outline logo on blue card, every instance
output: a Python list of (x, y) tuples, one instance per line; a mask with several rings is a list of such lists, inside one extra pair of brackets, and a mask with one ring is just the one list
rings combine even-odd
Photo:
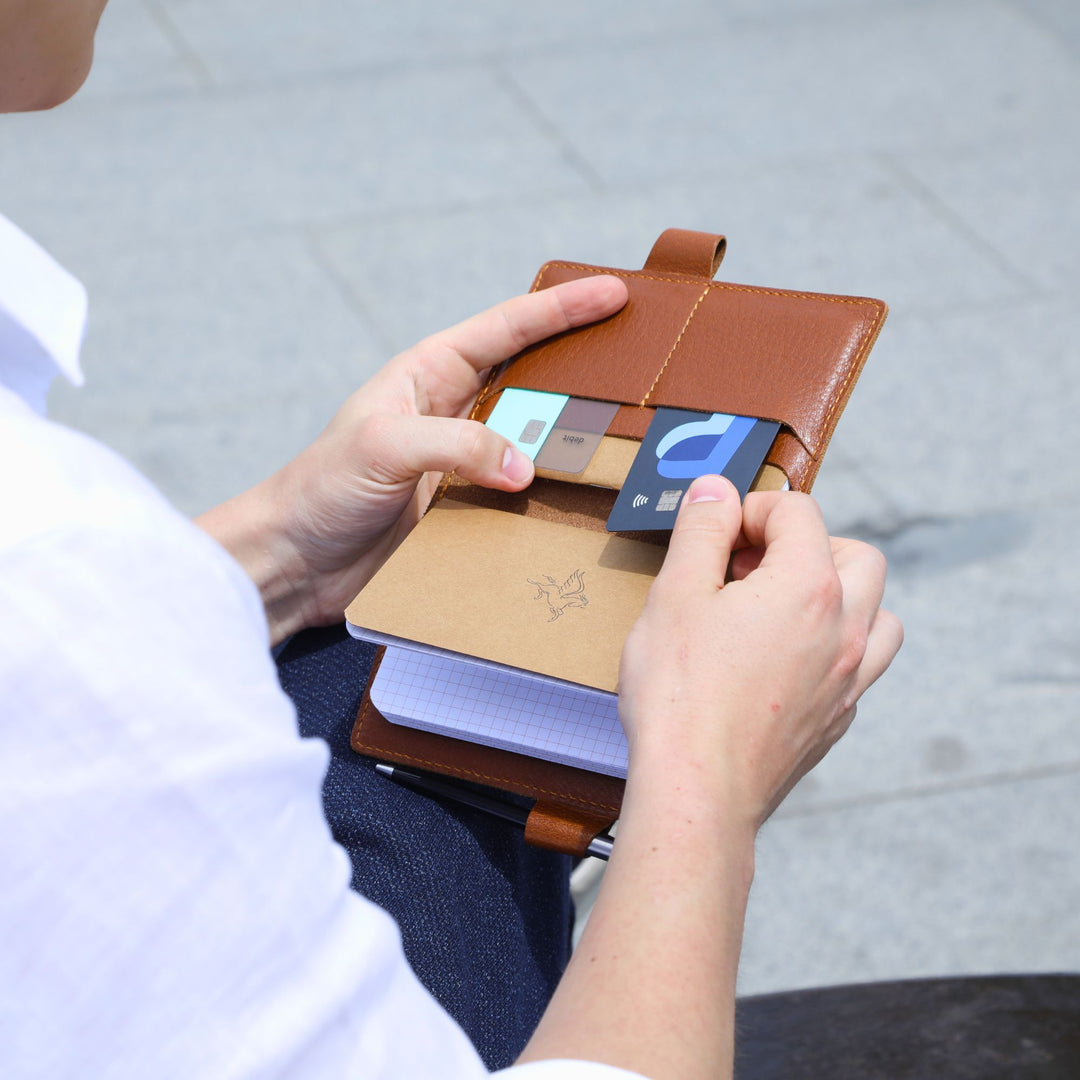
[(658, 407), (611, 510), (605, 527), (612, 532), (671, 529), (688, 481), (707, 473), (721, 473), (733, 482), (742, 499), (751, 486), (779, 429), (779, 422), (729, 414), (705, 414), (701, 412)]
[(701, 475), (722, 472), (756, 422), (753, 418), (723, 414), (714, 414), (704, 421), (696, 421), (676, 426), (660, 440), (655, 451), (658, 460), (656, 469), (659, 475), (671, 479), (692, 479)]

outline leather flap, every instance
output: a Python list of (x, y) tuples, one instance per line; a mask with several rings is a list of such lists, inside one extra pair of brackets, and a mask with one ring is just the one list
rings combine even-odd
[[(613, 274), (625, 279), (630, 297), (622, 311), (599, 323), (576, 329), (529, 348), (495, 371), (480, 397), (474, 415), (486, 416), (495, 393), (512, 386), (622, 403), (608, 434), (642, 439), (656, 406), (734, 413), (778, 421), (784, 428), (767, 460), (787, 473), (793, 487), (808, 491), (844, 405), (886, 316), (886, 304), (876, 299), (791, 291), (711, 281), (705, 273), (723, 250), (719, 236), (668, 229), (656, 243), (645, 270), (631, 271), (563, 262), (546, 263), (533, 284), (534, 291), (589, 274)], [(679, 271), (656, 269), (678, 265)]]

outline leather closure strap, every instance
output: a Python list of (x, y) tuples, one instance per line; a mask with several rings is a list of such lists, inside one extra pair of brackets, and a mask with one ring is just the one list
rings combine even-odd
[(589, 843), (601, 832), (610, 827), (615, 820), (616, 814), (605, 816), (590, 814), (580, 810), (538, 801), (530, 812), (525, 825), (525, 840), (534, 846), (570, 854), (578, 858), (586, 856)]
[(645, 263), (644, 269), (659, 273), (675, 273), (700, 277), (707, 279), (713, 278), (723, 259), (726, 248), (726, 238), (722, 235), (675, 228), (671, 228), (664, 231), (655, 242)]

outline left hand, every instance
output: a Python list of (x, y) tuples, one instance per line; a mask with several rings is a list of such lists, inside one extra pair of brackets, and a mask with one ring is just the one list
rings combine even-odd
[(595, 275), (509, 300), (423, 341), (393, 359), (348, 399), (316, 441), (270, 479), (204, 515), (198, 523), (231, 550), (261, 589), (275, 641), (302, 627), (333, 622), (420, 518), (445, 472), (453, 471), (476, 484), (505, 491), (520, 490), (533, 480), (533, 463), (504, 438), (478, 422), (465, 419), (491, 367), (546, 337), (611, 315), (626, 303), (626, 287), (618, 277)]

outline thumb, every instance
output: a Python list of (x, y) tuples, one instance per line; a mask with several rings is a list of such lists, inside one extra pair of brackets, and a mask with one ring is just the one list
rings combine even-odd
[(657, 581), (661, 588), (694, 589), (703, 587), (718, 589), (723, 586), (732, 550), (739, 536), (742, 522), (742, 511), (737, 491), (730, 481), (720, 475), (707, 475), (694, 480), (684, 497), (673, 530), (667, 554)]
[(510, 491), (520, 490), (533, 480), (534, 470), (530, 459), (495, 431), (476, 421), (442, 417), (399, 415), (368, 417), (366, 439), (369, 449), (369, 468), (374, 479), (384, 483), (397, 484), (411, 480), (427, 472), (456, 472), (463, 478), (486, 487)]

